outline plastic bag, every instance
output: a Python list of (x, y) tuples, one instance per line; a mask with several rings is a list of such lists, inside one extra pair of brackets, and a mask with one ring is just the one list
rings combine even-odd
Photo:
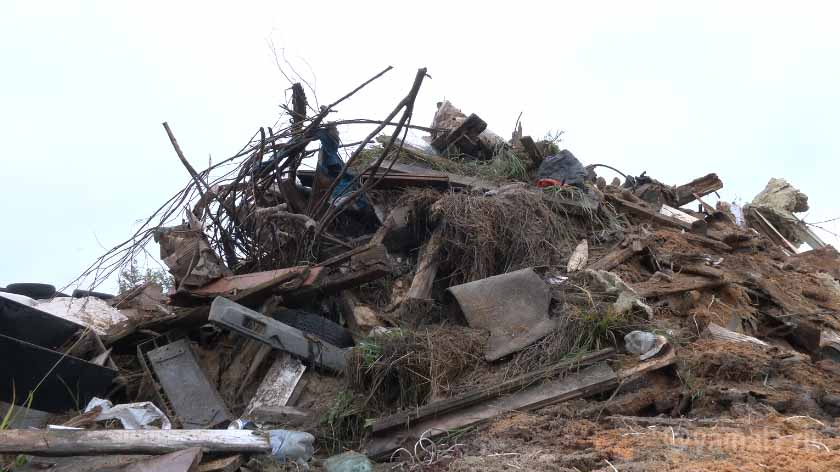
[(373, 472), (373, 466), (370, 460), (363, 454), (353, 451), (349, 451), (326, 459), (324, 463), (324, 469), (328, 472)]
[(288, 460), (296, 463), (306, 470), (308, 470), (308, 466), (307, 462), (312, 456), (314, 452), (314, 445), (315, 437), (311, 434), (306, 432), (283, 430), (269, 430), (269, 441), (272, 448), (271, 454), (281, 463)]
[(171, 429), (171, 423), (164, 413), (151, 402), (144, 402), (125, 404), (114, 406), (110, 401), (94, 397), (88, 404), (84, 411), (87, 412), (98, 406), (102, 407), (101, 413), (97, 416), (96, 421), (101, 421), (111, 419), (119, 419), (125, 429), (129, 430), (142, 429), (159, 429), (151, 424), (160, 419), (160, 429)]

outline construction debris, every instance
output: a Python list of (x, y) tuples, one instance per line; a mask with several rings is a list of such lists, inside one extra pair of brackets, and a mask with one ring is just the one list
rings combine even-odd
[[(0, 454), (25, 457), (25, 468), (136, 470), (262, 471), (285, 467), (368, 471), (377, 467), (370, 460), (394, 462), (387, 468), (475, 470), (678, 470), (686, 462), (698, 470), (732, 470), (772, 462), (766, 454), (744, 448), (719, 454), (708, 438), (747, 443), (758, 428), (773, 432), (773, 451), (835, 469), (840, 466), (837, 426), (840, 404), (840, 256), (794, 214), (808, 209), (808, 198), (783, 179), (775, 179), (746, 207), (713, 198), (724, 182), (712, 172), (676, 186), (577, 158), (555, 138), (537, 140), (524, 134), (519, 119), (509, 142), (491, 132), (483, 119), (441, 101), (430, 128), (409, 125), (427, 71), (420, 68), (410, 88), (384, 120), (334, 120), (331, 112), (390, 67), (335, 102), (315, 109), (300, 84), (293, 85), (280, 129), (260, 128), (244, 150), (203, 170), (193, 168), (168, 124), (163, 125), (189, 182), (125, 243), (108, 252), (85, 271), (95, 286), (76, 288), (70, 298), (50, 284), (11, 284), (0, 292)], [(175, 285), (169, 291), (152, 281), (132, 285), (115, 296), (92, 291), (97, 283), (148, 250), (153, 239)], [(342, 144), (341, 132), (359, 123), (374, 127), (360, 143)], [(407, 136), (408, 128), (429, 136)]]

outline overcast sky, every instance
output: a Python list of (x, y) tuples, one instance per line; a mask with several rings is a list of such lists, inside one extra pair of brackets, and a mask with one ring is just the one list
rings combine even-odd
[[(423, 82), (414, 121), (429, 125), (437, 101), (446, 98), (466, 112), (479, 113), (496, 133), (508, 137), (521, 111), (526, 134), (541, 136), (550, 130), (565, 130), (563, 145), (585, 163), (606, 163), (638, 176), (642, 172), (676, 185), (713, 171), (725, 182), (722, 198), (749, 200), (773, 177), (784, 177), (809, 195), (812, 209), (805, 220), (819, 221), (840, 215), (837, 186), (840, 116), (840, 30), (835, 2), (656, 2), (488, 2), (395, 2), (223, 2), (5, 1), (0, 3), (0, 142), (2, 230), (0, 234), (0, 285), (26, 281), (63, 284), (73, 279), (102, 252), (132, 235), (140, 219), (152, 213), (189, 178), (171, 148), (160, 122), (168, 121), (189, 159), (199, 168), (235, 153), (260, 126), (274, 126), (289, 85), (276, 67), (269, 43), (282, 50), (298, 72), (314, 86), (321, 103), (333, 101), (389, 64), (396, 68), (339, 109), (341, 118), (383, 118), (407, 91), (418, 67), (427, 67), (432, 79)], [(840, 233), (836, 222), (825, 227)]]

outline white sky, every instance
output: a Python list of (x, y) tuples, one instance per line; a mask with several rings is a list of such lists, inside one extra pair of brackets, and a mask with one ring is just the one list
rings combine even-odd
[[(585, 163), (608, 163), (636, 176), (643, 171), (667, 183), (680, 184), (709, 172), (717, 172), (725, 183), (722, 198), (749, 200), (773, 177), (784, 177), (809, 195), (812, 209), (805, 220), (818, 221), (840, 215), (840, 203), (836, 200), (840, 119), (840, 36), (837, 4), (833, 2), (611, 2), (519, 2), (490, 6), (489, 2), (414, 2), (409, 9), (400, 2), (117, 2), (45, 2), (4, 0), (0, 5), (0, 215), (4, 218), (0, 235), (0, 285), (28, 280), (64, 285), (104, 251), (133, 234), (136, 225), (189, 180), (159, 123), (168, 120), (188, 158), (198, 167), (235, 153), (259, 126), (274, 126), (288, 84), (275, 67), (268, 40), (282, 48), (303, 77), (314, 81), (320, 102), (331, 102), (389, 64), (396, 68), (340, 108), (340, 118), (383, 118), (405, 94), (418, 67), (427, 67), (433, 79), (424, 81), (414, 121), (428, 126), (437, 101), (447, 97), (467, 113), (476, 112), (501, 136), (508, 136), (520, 111), (527, 135), (542, 136), (547, 130), (565, 129), (564, 145)], [(837, 222), (825, 226), (840, 233)]]

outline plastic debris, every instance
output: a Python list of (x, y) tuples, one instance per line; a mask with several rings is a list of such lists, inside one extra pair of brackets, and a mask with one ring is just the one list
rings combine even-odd
[[(99, 398), (93, 398), (88, 404), (84, 411), (88, 412), (98, 406), (103, 408), (101, 412), (97, 417), (95, 421), (102, 421), (112, 419), (119, 419), (124, 428), (129, 430), (144, 429), (172, 429), (171, 422), (163, 412), (151, 402), (144, 402), (114, 405), (110, 401)], [(160, 428), (152, 425), (156, 422), (160, 422)]]
[(312, 434), (305, 432), (285, 430), (280, 429), (269, 431), (269, 441), (272, 449), (271, 453), (279, 462), (284, 463), (288, 461), (296, 463), (305, 470), (309, 469), (307, 461), (311, 458), (314, 452), (314, 446), (315, 438)]

